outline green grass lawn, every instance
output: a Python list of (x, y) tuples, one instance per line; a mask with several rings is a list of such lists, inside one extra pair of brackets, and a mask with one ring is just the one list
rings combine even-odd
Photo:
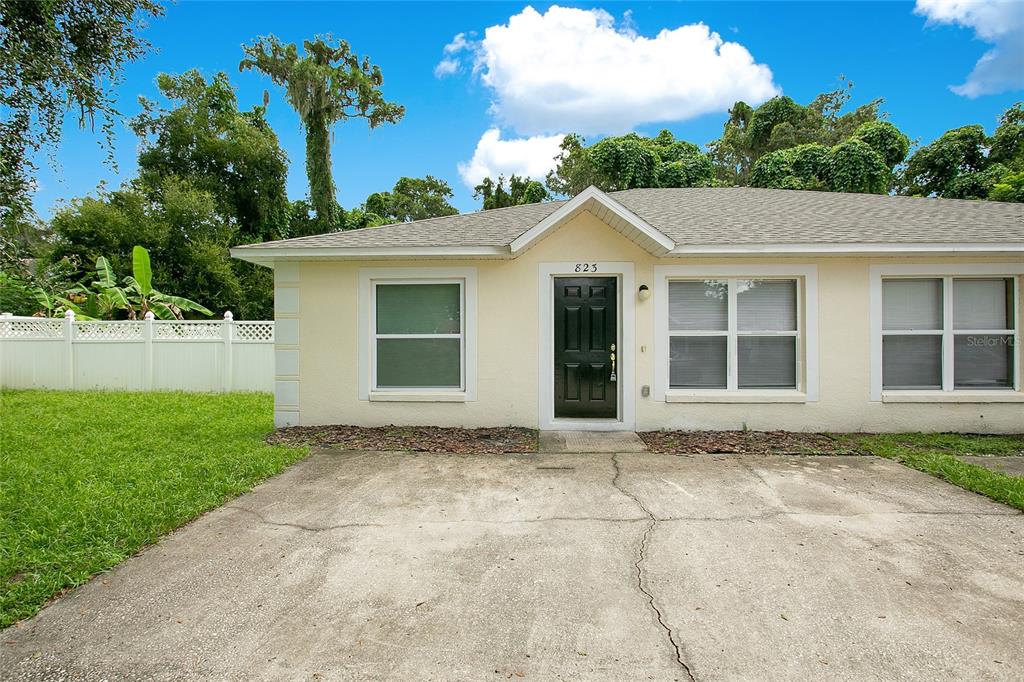
[(49, 598), (117, 564), (176, 527), (250, 489), (255, 484), (305, 456), (306, 448), (266, 445), (262, 438), (272, 430), (273, 398), (265, 394), (224, 394), (6, 391), (0, 394), (0, 628), (34, 614)]
[(1020, 436), (1001, 436), (950, 434), (911, 434), (846, 435), (867, 452), (890, 459), (940, 478), (963, 488), (1024, 511), (1024, 478), (998, 472), (960, 460), (957, 455), (1019, 456), (1024, 449), (1024, 439)]

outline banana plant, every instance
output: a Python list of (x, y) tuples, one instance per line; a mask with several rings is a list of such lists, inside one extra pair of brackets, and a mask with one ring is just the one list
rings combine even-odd
[(144, 316), (148, 312), (153, 312), (154, 316), (163, 319), (183, 319), (182, 312), (195, 312), (209, 316), (212, 312), (200, 304), (189, 299), (160, 292), (152, 286), (152, 270), (150, 258), (147, 249), (136, 245), (133, 250), (133, 275), (124, 279), (125, 287), (118, 289), (126, 301), (129, 318), (134, 320)]
[(148, 251), (139, 245), (133, 248), (133, 275), (124, 278), (123, 286), (119, 286), (110, 262), (102, 255), (95, 262), (95, 280), (88, 285), (80, 284), (66, 291), (63, 296), (51, 297), (40, 289), (36, 293), (37, 300), (50, 314), (54, 311), (72, 310), (79, 320), (113, 319), (121, 310), (132, 320), (144, 318), (147, 312), (151, 312), (160, 319), (183, 319), (183, 312), (195, 312), (205, 315), (212, 315), (211, 311), (199, 304), (186, 298), (162, 293), (152, 287), (152, 268)]
[(60, 304), (59, 298), (39, 286), (35, 286), (31, 291), (42, 312), (44, 312), (46, 317), (52, 317)]
[(113, 270), (108, 260), (102, 256), (97, 259), (95, 266), (96, 279), (88, 286), (80, 284), (66, 291), (62, 297), (55, 299), (65, 310), (71, 309), (75, 314), (77, 319), (86, 320), (112, 319), (118, 310), (127, 309), (127, 300), (123, 292), (117, 285)]

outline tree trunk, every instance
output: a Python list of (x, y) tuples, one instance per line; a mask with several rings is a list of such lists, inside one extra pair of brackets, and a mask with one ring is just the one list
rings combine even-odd
[(312, 205), (316, 214), (317, 223), (322, 231), (332, 231), (341, 228), (333, 180), (328, 126), (323, 117), (314, 114), (306, 122), (306, 167)]

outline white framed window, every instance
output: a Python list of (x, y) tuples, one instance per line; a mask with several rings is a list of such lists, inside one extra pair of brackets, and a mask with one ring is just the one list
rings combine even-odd
[(360, 311), (361, 341), (359, 350), (360, 398), (371, 400), (417, 400), (458, 401), (475, 399), (475, 268), (383, 268), (360, 270)]
[(1020, 274), (1024, 269), (1021, 265), (967, 264), (959, 266), (872, 266), (872, 400), (882, 400), (886, 393), (894, 397), (913, 395), (981, 396), (987, 393), (995, 396), (1020, 390)]
[(655, 268), (655, 317), (656, 347), (655, 398), (667, 400), (700, 400), (729, 397), (737, 401), (801, 401), (817, 399), (816, 266), (751, 266), (747, 268), (703, 268), (699, 266), (665, 266)]
[(1016, 284), (1014, 277), (883, 277), (882, 282), (882, 390), (986, 390), (1015, 388), (1015, 340), (1018, 324), (1014, 307)]
[(459, 280), (374, 280), (372, 284), (372, 307), (374, 342), (371, 351), (372, 389), (377, 390), (465, 390), (464, 343), (465, 339), (463, 282)]

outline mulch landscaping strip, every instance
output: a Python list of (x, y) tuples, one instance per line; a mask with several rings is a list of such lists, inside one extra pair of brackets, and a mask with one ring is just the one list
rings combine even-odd
[(315, 447), (330, 447), (354, 450), (365, 450), (464, 453), (530, 453), (538, 451), (538, 438), (536, 430), (514, 427), (483, 428), (475, 429), (431, 427), (364, 427), (337, 425), (324, 426), (300, 426), (280, 428), (266, 437), (269, 444), (309, 445)]
[[(434, 427), (364, 427), (341, 425), (284, 427), (267, 436), (267, 443), (361, 450), (467, 453), (531, 453), (538, 451), (538, 436), (536, 430), (514, 427), (469, 429)], [(851, 440), (820, 433), (797, 433), (781, 431), (762, 432), (752, 431), (653, 431), (638, 433), (651, 452), (678, 454), (746, 454), (757, 455), (780, 454), (865, 454)]]
[(783, 454), (822, 454), (829, 455), (852, 454), (865, 454), (850, 442), (821, 433), (801, 433), (781, 431), (653, 431), (637, 433), (651, 452), (678, 454), (741, 454), (760, 455)]

